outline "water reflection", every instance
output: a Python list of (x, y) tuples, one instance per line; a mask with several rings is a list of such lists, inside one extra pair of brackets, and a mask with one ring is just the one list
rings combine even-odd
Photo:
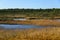
[(45, 27), (33, 25), (24, 25), (20, 24), (16, 25), (18, 24), (13, 25), (7, 24), (0, 24), (0, 27), (3, 27), (9, 29), (16, 28), (20, 29), (18, 28), (23, 29), (34, 28), (43, 28)]

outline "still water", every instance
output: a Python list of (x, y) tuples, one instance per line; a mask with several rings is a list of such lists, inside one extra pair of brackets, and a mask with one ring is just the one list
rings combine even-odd
[(16, 24), (10, 25), (12, 24), (0, 24), (0, 28), (13, 29), (11, 28), (15, 29), (17, 28), (20, 29), (18, 28), (23, 29), (35, 28), (45, 28), (42, 26), (32, 25), (28, 25)]

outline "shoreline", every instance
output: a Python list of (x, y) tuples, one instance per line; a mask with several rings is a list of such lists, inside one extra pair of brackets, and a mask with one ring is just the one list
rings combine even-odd
[(46, 26), (60, 26), (60, 21), (52, 20), (26, 20), (18, 21), (20, 20), (15, 21), (17, 20), (14, 20), (10, 21), (0, 21), (0, 24), (28, 24), (35, 25)]

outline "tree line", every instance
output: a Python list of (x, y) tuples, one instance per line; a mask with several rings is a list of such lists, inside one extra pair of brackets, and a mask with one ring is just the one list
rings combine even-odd
[(47, 18), (52, 17), (50, 18), (56, 17), (60, 17), (60, 9), (58, 8), (46, 9), (40, 9), (42, 8), (38, 9), (21, 9), (15, 8), (17, 9), (0, 9), (0, 17), (3, 16), (3, 17), (12, 16), (19, 16), (17, 15), (21, 16), (22, 14), (22, 16), (31, 17), (40, 17)]

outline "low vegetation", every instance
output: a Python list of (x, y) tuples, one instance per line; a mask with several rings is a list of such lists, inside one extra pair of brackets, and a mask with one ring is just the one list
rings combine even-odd
[[(60, 9), (53, 8), (53, 9), (0, 9), (0, 22), (1, 24), (3, 23), (4, 25), (6, 22), (7, 24), (33, 24), (33, 25), (40, 25), (40, 26), (50, 26), (46, 28), (39, 28), (38, 29), (36, 28), (36, 29), (16, 29), (16, 30), (8, 30), (8, 29), (5, 29), (1, 27), (1, 29), (0, 29), (0, 40), (60, 40), (60, 21), (56, 21), (55, 19), (60, 19)], [(24, 21), (17, 20), (17, 21), (16, 20), (12, 20), (16, 18), (24, 17), (24, 18), (29, 18), (30, 17), (30, 18), (33, 18), (34, 20), (31, 20), (31, 19), (30, 20), (24, 20)], [(35, 20), (36, 17), (39, 18), (39, 20)], [(51, 20), (51, 19), (54, 19), (54, 20)], [(47, 21), (46, 19), (48, 19)], [(40, 19), (42, 19), (40, 20)], [(43, 19), (43, 20), (42, 20)]]
[[(49, 19), (60, 18), (60, 9), (55, 8), (51, 9), (21, 9), (15, 8), (17, 9), (0, 9), (0, 20), (11, 20), (14, 18), (19, 17), (26, 17), (24, 18), (29, 17), (36, 17), (45, 19)], [(3, 19), (2, 18), (3, 16)], [(8, 18), (7, 19), (7, 17), (8, 17)], [(9, 19), (9, 18), (10, 18), (11, 19)]]
[(40, 28), (38, 29), (27, 29), (19, 30), (21, 29), (11, 30), (0, 30), (0, 40), (60, 40), (60, 27), (50, 27), (41, 29)]
[(8, 21), (0, 21), (0, 24), (30, 24), (35, 25), (46, 26), (56, 26), (54, 27), (60, 26), (60, 21), (54, 20), (46, 20), (43, 19), (39, 20), (19, 20), (15, 21), (17, 20), (13, 21), (15, 20), (11, 21), (7, 20)]

